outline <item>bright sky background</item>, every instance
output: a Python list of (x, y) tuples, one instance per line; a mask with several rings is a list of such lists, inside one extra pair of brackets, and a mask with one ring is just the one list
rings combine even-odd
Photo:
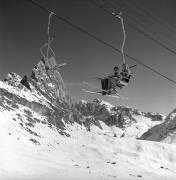
[[(81, 82), (88, 82), (95, 86), (100, 86), (99, 82), (92, 77), (102, 77), (108, 74), (112, 73), (113, 66), (122, 64), (122, 58), (120, 54), (73, 28), (67, 24), (53, 17), (52, 22), (52, 31), (55, 35), (55, 40), (52, 46), (55, 52), (57, 63), (66, 61), (67, 65), (61, 72), (64, 80), (67, 84), (68, 90), (74, 99), (82, 99), (89, 100), (98, 97), (108, 101), (116, 105), (126, 105), (144, 111), (158, 112), (166, 115), (176, 107), (176, 85), (163, 78), (140, 65), (136, 69), (134, 77), (128, 86), (118, 92), (123, 96), (128, 97), (128, 100), (120, 100), (86, 93), (81, 91), (82, 87)], [(31, 70), (41, 57), (39, 49), (47, 40), (46, 31), (48, 14), (44, 11), (25, 0), (0, 0), (0, 79), (4, 79), (7, 73), (12, 71), (22, 76), (26, 74), (30, 76)], [(123, 13), (124, 21), (130, 23), (139, 28), (146, 33), (152, 35), (156, 39), (164, 43), (170, 48), (176, 50), (176, 32), (176, 0), (171, 0), (111, 0)], [(54, 11), (56, 14), (64, 17), (107, 42), (120, 49), (123, 37), (120, 21), (116, 20), (86, 0), (35, 0), (42, 5)], [(155, 43), (125, 24), (127, 35), (127, 39), (124, 51), (147, 65), (151, 66), (176, 81), (176, 56), (167, 50)], [(136, 63), (127, 58), (127, 62), (131, 65)], [(130, 19), (126, 16), (126, 12), (132, 18)], [(99, 0), (98, 2), (103, 2), (103, 0)]]

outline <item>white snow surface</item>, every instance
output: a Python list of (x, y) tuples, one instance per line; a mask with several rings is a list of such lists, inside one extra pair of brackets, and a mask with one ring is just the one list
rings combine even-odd
[[(70, 134), (70, 137), (63, 136), (59, 134), (54, 126), (49, 127), (47, 121), (46, 117), (38, 114), (25, 107), (21, 106), (19, 109), (6, 110), (0, 107), (0, 179), (5, 180), (49, 180), (53, 179), (62, 180), (80, 180), (84, 179), (88, 180), (92, 179), (97, 180), (101, 179), (108, 180), (113, 179), (128, 180), (133, 179), (154, 180), (158, 178), (161, 180), (176, 180), (176, 146), (174, 145), (147, 141), (137, 140), (130, 138), (123, 138), (113, 137), (109, 132), (114, 130), (107, 126), (102, 121), (101, 124), (105, 129), (101, 130), (94, 126), (90, 131), (86, 131), (85, 127), (75, 124), (66, 124), (66, 132)], [(36, 122), (33, 127), (29, 125), (29, 129), (38, 134), (35, 135), (26, 131), (24, 127), (25, 123), (29, 122), (24, 111), (25, 110), (31, 111), (33, 118), (37, 118), (41, 122)], [(30, 139), (36, 140), (36, 143), (32, 142)]]
[(30, 84), (30, 86), (32, 90), (31, 92), (25, 87), (22, 89), (20, 89), (17, 87), (12, 86), (7, 84), (7, 83), (0, 81), (0, 88), (5, 90), (9, 92), (10, 93), (15, 94), (17, 96), (24, 98), (30, 102), (35, 101), (33, 102), (37, 102), (44, 105), (49, 108), (50, 108), (48, 99), (47, 99), (32, 86), (32, 84)]

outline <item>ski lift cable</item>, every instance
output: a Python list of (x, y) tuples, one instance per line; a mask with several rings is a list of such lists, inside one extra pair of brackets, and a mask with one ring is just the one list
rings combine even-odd
[[(160, 25), (160, 27), (161, 28), (157, 29), (157, 32), (152, 28), (149, 26), (144, 22), (140, 20), (139, 16), (135, 17), (130, 15), (128, 11), (124, 11), (126, 9), (122, 8), (120, 9), (125, 9), (123, 10), (121, 10), (127, 17), (130, 21), (134, 22), (136, 27), (139, 29), (141, 29), (141, 28), (145, 30), (146, 32), (147, 30), (147, 34), (154, 38), (155, 38), (155, 40), (159, 38), (164, 39), (161, 41), (160, 39), (160, 41), (162, 44), (175, 50), (174, 47), (173, 40), (172, 38), (172, 42), (168, 37), (164, 36), (163, 37), (163, 32), (170, 33), (170, 32), (174, 32), (173, 30), (175, 29), (171, 29), (169, 30), (164, 24), (165, 20), (163, 23), (159, 23), (153, 16), (151, 19), (151, 15), (146, 13), (146, 16), (149, 17), (150, 20), (154, 23)], [(145, 10), (142, 11), (142, 13), (141, 15), (141, 10), (137, 8), (130, 5), (130, 7), (128, 4), (130, 3), (127, 3), (128, 6), (129, 7), (135, 8), (135, 12), (139, 13), (140, 17), (142, 15), (145, 15)], [(116, 1), (119, 5), (121, 4), (117, 1)], [(114, 3), (115, 3), (115, 2), (111, 2)], [(170, 45), (172, 46), (169, 46)]]
[[(162, 42), (161, 42), (158, 40), (154, 38), (150, 35), (144, 32), (139, 28), (135, 26), (128, 22), (125, 23), (135, 30), (147, 38), (151, 40), (160, 46), (169, 51), (175, 55), (176, 55), (176, 51), (170, 48)], [(99, 5), (93, 0), (89, 0), (89, 2), (90, 2), (96, 6), (97, 7), (101, 9), (108, 14), (112, 16), (113, 15), (111, 11), (110, 13), (107, 9), (103, 8), (107, 5), (109, 5), (112, 6), (116, 11), (117, 9), (117, 7), (113, 5), (111, 4), (113, 3), (104, 3), (103, 5)], [(132, 19), (127, 13), (126, 16), (130, 19)], [(119, 7), (118, 9), (120, 9)]]
[(124, 21), (122, 17), (122, 12), (121, 12), (118, 14), (117, 14), (114, 12), (111, 13), (114, 15), (114, 16), (119, 18), (121, 22), (123, 33), (123, 40), (121, 48), (121, 51), (123, 60), (123, 64), (125, 64), (126, 63), (125, 58), (124, 52), (124, 48), (126, 40), (126, 33), (124, 23)]
[(143, 12), (148, 16), (149, 16), (156, 22), (166, 29), (170, 32), (170, 31), (174, 32), (175, 30), (175, 26), (174, 28), (172, 24), (172, 26), (166, 21), (162, 22), (164, 21), (162, 20), (158, 17), (157, 17), (151, 12), (143, 5), (141, 4), (143, 3), (140, 3), (136, 0), (132, 3), (135, 3), (135, 8), (136, 6), (140, 8), (142, 12)]
[[(117, 52), (121, 53), (121, 51), (117, 48), (103, 40), (94, 35), (90, 33), (86, 30), (77, 25), (66, 19), (62, 17), (55, 14), (55, 17), (60, 20), (66, 23), (72, 27), (78, 30), (94, 39), (108, 47), (116, 51)], [(176, 81), (168, 77), (162, 73), (161, 73), (150, 66), (147, 65), (143, 63), (139, 60), (131, 56), (126, 53), (124, 53), (125, 56), (134, 61), (150, 70), (166, 79), (175, 84), (176, 84)], [(50, 12), (50, 10), (33, 1), (34, 0), (26, 0), (29, 2), (42, 9), (47, 12)]]
[[(110, 0), (109, 4), (110, 3), (115, 4), (119, 7), (120, 5), (122, 10), (123, 8), (124, 10), (123, 5), (127, 6), (127, 7), (132, 9), (134, 12), (138, 14), (138, 16), (136, 18), (140, 16), (147, 16), (150, 20), (151, 21), (156, 24), (160, 25), (162, 27), (158, 30), (161, 30), (160, 33), (163, 29), (163, 31), (172, 32), (170, 31), (174, 32), (174, 29), (170, 27), (167, 23), (167, 21), (164, 21), (155, 16), (144, 7), (141, 7), (142, 4), (137, 2), (137, 0), (134, 0), (132, 3), (124, 1), (121, 5), (121, 2), (119, 1)], [(128, 11), (126, 11), (126, 14), (128, 14)], [(140, 21), (140, 19), (138, 18), (139, 20), (137, 21)], [(157, 32), (158, 34), (158, 31)]]

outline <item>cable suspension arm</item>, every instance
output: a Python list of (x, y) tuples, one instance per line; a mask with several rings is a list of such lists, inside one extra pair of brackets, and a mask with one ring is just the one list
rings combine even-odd
[(126, 40), (126, 33), (124, 25), (124, 21), (122, 17), (122, 13), (121, 12), (118, 14), (117, 14), (113, 12), (112, 11), (112, 15), (114, 15), (114, 16), (119, 18), (121, 22), (123, 33), (123, 40), (121, 48), (121, 51), (123, 60), (123, 64), (125, 64), (126, 63), (125, 58), (124, 52), (124, 48)]

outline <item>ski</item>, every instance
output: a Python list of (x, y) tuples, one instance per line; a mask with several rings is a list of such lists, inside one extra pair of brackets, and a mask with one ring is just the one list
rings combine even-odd
[[(110, 95), (107, 94), (103, 96), (106, 96), (119, 99), (129, 99), (127, 97), (123, 97), (118, 94), (114, 95)], [(82, 89), (82, 91), (94, 94), (97, 94), (102, 95), (102, 91), (97, 92), (95, 91), (91, 91), (84, 89)]]

